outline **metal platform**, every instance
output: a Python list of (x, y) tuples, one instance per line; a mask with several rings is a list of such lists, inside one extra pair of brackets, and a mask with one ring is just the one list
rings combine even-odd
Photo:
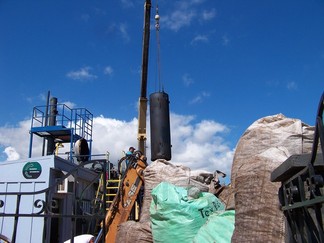
[[(307, 154), (293, 155), (290, 157), (278, 167), (271, 173), (271, 181), (274, 182), (283, 182), (287, 180), (301, 171), (305, 168), (307, 167), (312, 155), (309, 153)], [(317, 154), (314, 164), (315, 170), (319, 173), (324, 173), (324, 166), (323, 155), (321, 154)]]
[[(92, 140), (92, 136), (93, 116), (87, 109), (83, 108), (76, 108), (70, 109), (67, 105), (63, 104), (54, 104), (56, 105), (42, 106), (38, 106), (34, 107), (33, 112), (32, 120), (31, 121), (30, 138), (29, 157), (33, 156), (32, 155), (33, 139), (33, 134), (46, 140), (51, 140), (56, 143), (70, 143), (70, 148), (71, 154), (75, 143), (78, 139), (83, 138), (87, 141), (89, 145), (90, 153), (91, 155)], [(52, 114), (49, 110), (54, 111)]]
[(48, 137), (52, 137), (61, 142), (64, 143), (70, 142), (71, 140), (74, 142), (81, 138), (82, 137), (76, 134), (73, 134), (73, 128), (67, 128), (63, 126), (47, 126), (45, 127), (37, 127), (31, 128), (30, 132), (40, 137), (44, 137), (44, 138)]

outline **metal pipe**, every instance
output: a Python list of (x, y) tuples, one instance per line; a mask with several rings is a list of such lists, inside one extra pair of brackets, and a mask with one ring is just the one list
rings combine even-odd
[[(43, 125), (46, 126), (47, 126), (48, 118), (48, 113), (49, 103), (50, 95), (50, 91), (48, 91), (47, 98), (46, 107), (45, 116), (45, 120)], [(42, 156), (44, 156), (45, 152), (45, 140), (47, 139), (43, 138), (42, 152)]]
[[(56, 116), (58, 112), (57, 109), (57, 98), (53, 97), (50, 100), (50, 113), (48, 121), (48, 125), (51, 126), (55, 126), (56, 124)], [(48, 137), (47, 140), (47, 155), (51, 155), (54, 153), (55, 149), (55, 142), (53, 137)]]

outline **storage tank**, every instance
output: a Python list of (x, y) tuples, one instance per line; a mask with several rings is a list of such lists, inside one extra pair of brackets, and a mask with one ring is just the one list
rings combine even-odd
[(159, 159), (171, 160), (171, 143), (170, 128), (169, 105), (169, 98), (167, 93), (163, 92), (157, 92), (150, 95), (150, 114), (151, 152), (151, 160), (153, 161)]

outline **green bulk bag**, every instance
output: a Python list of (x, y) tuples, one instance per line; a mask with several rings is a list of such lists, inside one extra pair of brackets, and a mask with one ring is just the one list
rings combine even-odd
[(188, 190), (182, 187), (178, 187), (172, 184), (166, 182), (162, 182), (152, 190), (151, 194), (153, 199), (150, 206), (150, 215), (152, 226), (153, 239), (155, 243), (161, 242), (162, 243), (169, 243), (182, 242), (180, 243), (192, 242), (200, 227), (204, 225), (210, 215), (218, 211), (224, 210), (224, 206), (215, 195), (205, 192), (199, 192), (196, 196), (197, 198), (188, 197)]

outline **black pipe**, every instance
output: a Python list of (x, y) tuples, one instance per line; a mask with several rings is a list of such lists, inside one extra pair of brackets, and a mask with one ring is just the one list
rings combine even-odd
[[(56, 126), (56, 116), (58, 112), (57, 109), (57, 98), (53, 97), (50, 100), (50, 112), (48, 122), (48, 126)], [(47, 137), (47, 155), (51, 155), (54, 154), (55, 148), (55, 144), (54, 137)]]
[[(50, 95), (50, 91), (48, 91), (47, 97), (46, 108), (45, 115), (45, 119), (44, 126), (47, 126), (48, 120), (48, 111), (49, 105)], [(45, 140), (47, 139), (43, 138), (42, 152), (42, 156), (44, 156), (45, 152)]]

